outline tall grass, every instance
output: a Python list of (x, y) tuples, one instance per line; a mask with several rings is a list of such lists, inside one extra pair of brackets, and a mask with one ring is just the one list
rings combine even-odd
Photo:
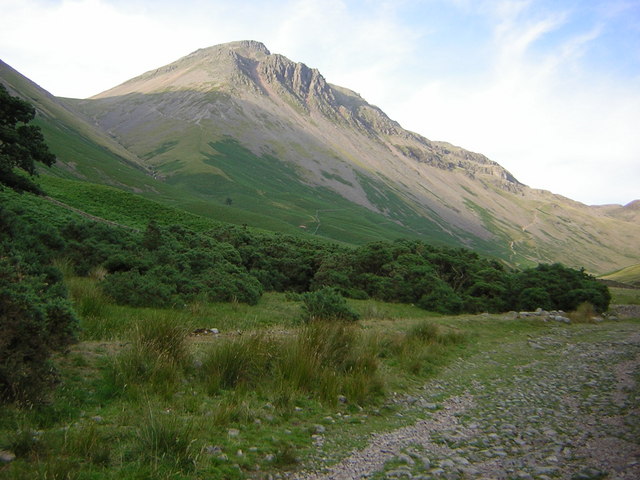
[(269, 336), (256, 334), (222, 339), (214, 343), (204, 355), (198, 376), (211, 396), (225, 390), (261, 389), (267, 396), (277, 399), (276, 403), (287, 405), (291, 399), (303, 394), (312, 396), (323, 402), (335, 403), (339, 395), (345, 395), (355, 402), (366, 403), (382, 393), (382, 380), (378, 373), (378, 357), (358, 327), (340, 322), (310, 322), (291, 335)]
[(437, 367), (446, 361), (446, 355), (451, 346), (463, 343), (466, 339), (465, 335), (455, 330), (446, 331), (441, 327), (426, 321), (422, 321), (409, 328), (406, 333), (398, 332), (381, 335), (377, 338), (379, 354), (395, 365), (399, 365), (405, 371), (413, 375), (427, 375), (433, 373)]
[(205, 354), (200, 372), (200, 376), (205, 383), (207, 392), (211, 394), (217, 393), (221, 390), (227, 390), (235, 388), (251, 388), (255, 387), (271, 374), (273, 369), (272, 365), (277, 353), (277, 344), (261, 334), (253, 334), (223, 340), (212, 346)]
[(597, 317), (598, 315), (594, 307), (591, 303), (587, 302), (583, 302), (577, 307), (575, 311), (569, 313), (568, 316), (573, 323), (596, 323), (593, 317)]
[(105, 374), (106, 391), (114, 395), (127, 392), (135, 393), (136, 386), (149, 387), (155, 392), (167, 396), (171, 395), (184, 377), (185, 368), (190, 364), (191, 356), (186, 343), (187, 330), (184, 325), (176, 322), (170, 311), (164, 314), (158, 314), (141, 319), (133, 327), (130, 334), (131, 342), (126, 348), (113, 357)]
[(154, 473), (164, 466), (168, 470), (190, 471), (195, 468), (198, 457), (198, 450), (195, 446), (194, 431), (193, 423), (178, 416), (149, 407), (147, 414), (143, 416), (130, 453), (134, 457), (151, 466)]
[(101, 340), (113, 338), (120, 324), (117, 318), (112, 314), (113, 306), (111, 301), (103, 292), (97, 280), (88, 278), (76, 277), (66, 277), (65, 281), (76, 311), (80, 315), (81, 340)]
[(383, 383), (378, 371), (378, 360), (374, 351), (369, 348), (365, 338), (356, 326), (332, 322), (312, 322), (299, 330), (298, 335), (282, 348), (278, 374), (293, 389), (314, 394), (324, 402), (335, 403), (339, 395), (345, 395), (351, 401), (359, 403), (367, 403), (374, 400), (383, 392)]

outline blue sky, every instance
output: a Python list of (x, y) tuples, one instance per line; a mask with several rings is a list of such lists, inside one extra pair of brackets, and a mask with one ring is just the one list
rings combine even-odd
[(627, 203), (640, 197), (640, 0), (231, 0), (0, 0), (0, 58), (55, 95), (82, 98), (101, 92), (143, 72), (164, 65), (199, 48), (241, 39), (262, 40), (270, 50), (319, 69), (328, 81), (355, 90), (405, 127), (434, 140), (443, 140), (482, 153), (506, 167), (522, 182), (589, 204)]

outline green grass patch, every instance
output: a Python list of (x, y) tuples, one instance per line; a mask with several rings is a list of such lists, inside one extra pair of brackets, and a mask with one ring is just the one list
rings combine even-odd
[(610, 280), (631, 285), (640, 286), (640, 264), (635, 264), (637, 265), (632, 265), (611, 273), (600, 277), (601, 279)]
[(611, 304), (619, 304), (640, 305), (640, 288), (636, 289), (613, 287), (609, 287), (609, 290), (612, 296)]

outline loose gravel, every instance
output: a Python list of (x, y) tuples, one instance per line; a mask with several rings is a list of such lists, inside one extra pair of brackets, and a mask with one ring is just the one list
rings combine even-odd
[[(545, 336), (459, 361), (435, 381), (425, 385), (423, 394), (398, 400), (413, 408), (422, 408), (424, 419), (412, 425), (387, 433), (373, 435), (367, 447), (350, 455), (337, 464), (319, 471), (294, 474), (291, 478), (306, 480), (333, 480), (367, 478), (424, 480), (431, 479), (507, 479), (640, 480), (640, 334), (637, 323), (607, 323), (595, 326), (559, 327)], [(466, 381), (462, 392), (459, 384)]]

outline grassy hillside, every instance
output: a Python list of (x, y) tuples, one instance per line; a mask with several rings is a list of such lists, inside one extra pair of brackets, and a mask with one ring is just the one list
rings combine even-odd
[(614, 281), (627, 284), (632, 285), (640, 286), (640, 264), (636, 264), (608, 274), (600, 277), (601, 279)]

